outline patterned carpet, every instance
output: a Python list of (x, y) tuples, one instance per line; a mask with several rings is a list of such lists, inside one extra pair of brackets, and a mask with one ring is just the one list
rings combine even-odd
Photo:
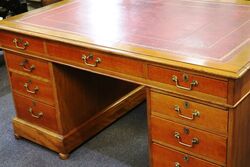
[(82, 145), (74, 151), (72, 153), (69, 159), (64, 161), (59, 159), (58, 154), (38, 145), (23, 139), (19, 140), (16, 140), (13, 135), (11, 120), (15, 113), (11, 94), (9, 89), (5, 66), (1, 66), (0, 69), (0, 167), (60, 167), (112, 167), (147, 167), (149, 162), (148, 159), (148, 147), (146, 113), (146, 105), (144, 102), (122, 118), (107, 128), (90, 140)]

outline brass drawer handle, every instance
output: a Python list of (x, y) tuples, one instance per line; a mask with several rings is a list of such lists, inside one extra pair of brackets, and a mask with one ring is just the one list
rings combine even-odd
[(179, 162), (175, 162), (175, 163), (174, 167), (181, 167), (180, 163)]
[(178, 143), (182, 145), (190, 148), (194, 147), (195, 144), (199, 144), (199, 139), (197, 138), (193, 138), (192, 140), (192, 144), (189, 144), (183, 143), (179, 132), (175, 132), (174, 135), (175, 138), (178, 139)]
[(29, 85), (32, 83), (30, 79), (29, 81), (24, 84), (24, 87), (28, 93), (34, 94), (38, 93), (36, 92), (40, 90), (39, 89), (37, 85), (33, 90), (30, 90)]
[(41, 112), (37, 113), (39, 114), (34, 114), (33, 111), (34, 110), (30, 107), (28, 110), (28, 111), (31, 115), (33, 117), (37, 119), (41, 118), (43, 115), (43, 113)]
[(31, 72), (35, 69), (35, 65), (31, 65), (30, 67), (27, 67), (28, 61), (29, 60), (25, 59), (18, 65), (22, 67), (24, 71)]
[(176, 87), (184, 90), (189, 90), (190, 91), (194, 88), (192, 87), (198, 86), (198, 81), (197, 80), (193, 80), (190, 84), (190, 87), (186, 87), (179, 85), (178, 78), (177, 76), (173, 75), (172, 77), (172, 81), (173, 81), (176, 83)]
[(100, 62), (101, 64), (101, 60), (98, 56), (96, 59), (94, 64), (92, 64), (88, 63), (88, 60), (93, 60), (93, 56), (94, 58), (93, 54), (90, 54), (87, 56), (83, 54), (82, 57), (83, 62), (84, 60), (85, 65), (92, 67), (96, 67)]
[(29, 42), (27, 41), (24, 42), (23, 39), (19, 38), (17, 39), (16, 37), (13, 41), (13, 42), (15, 45), (15, 47), (19, 49), (24, 50), (29, 46)]
[(192, 117), (189, 117), (182, 114), (181, 111), (180, 107), (177, 105), (176, 106), (175, 104), (174, 109), (178, 114), (178, 116), (180, 116), (182, 118), (189, 120), (194, 120), (196, 116), (197, 117), (200, 117), (200, 112), (198, 110), (194, 110), (192, 113)]

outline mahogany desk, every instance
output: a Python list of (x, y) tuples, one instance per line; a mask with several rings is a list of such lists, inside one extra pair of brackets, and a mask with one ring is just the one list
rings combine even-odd
[(220, 166), (235, 167), (245, 167), (250, 166), (249, 158), (250, 154), (250, 70), (250, 7), (241, 5), (206, 2), (163, 0), (139, 0), (135, 1), (111, 0), (104, 1), (94, 0), (78, 0), (74, 1), (65, 1), (2, 21), (0, 27), (0, 45), (4, 50), (15, 103), (17, 116), (13, 120), (13, 124), (16, 138), (23, 137), (58, 152), (61, 158), (66, 159), (72, 150), (91, 137), (145, 99), (145, 85), (147, 92), (148, 121), (149, 141), (151, 166), (158, 167), (162, 166), (177, 167), (216, 167)]

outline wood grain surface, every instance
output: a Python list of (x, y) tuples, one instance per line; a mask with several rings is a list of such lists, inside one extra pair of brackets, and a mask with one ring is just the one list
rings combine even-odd
[[(8, 61), (8, 64), (9, 70), (16, 70), (20, 72), (24, 72), (24, 73), (40, 77), (50, 80), (50, 76), (48, 62), (47, 62), (29, 57), (22, 55), (10, 52), (5, 52), (6, 57), (6, 61)], [(30, 70), (32, 66), (35, 67), (30, 71), (26, 71), (29, 70)], [(24, 66), (21, 66), (22, 63), (25, 62)]]
[[(20, 75), (20, 74), (15, 73), (11, 72), (10, 74), (11, 78), (12, 86), (13, 91), (28, 97), (33, 98), (39, 101), (41, 101), (45, 103), (50, 105), (54, 105), (54, 96), (52, 90), (53, 90), (52, 86), (50, 82), (45, 82), (32, 78)], [(27, 83), (28, 87), (27, 89), (23, 86)], [(34, 92), (35, 92), (37, 93), (32, 93), (28, 92), (28, 90)], [(36, 91), (35, 90), (37, 88), (39, 89)]]
[[(204, 158), (209, 160), (209, 161), (218, 163), (224, 165), (226, 162), (226, 152), (227, 148), (226, 145), (227, 141), (226, 138), (193, 128), (183, 125), (167, 120), (155, 117), (156, 116), (151, 116), (151, 129), (152, 141), (161, 144), (166, 145), (175, 149), (184, 151), (191, 154), (198, 156), (202, 156)], [(191, 145), (192, 141), (192, 139), (196, 138), (200, 141), (199, 142), (198, 144), (194, 144), (193, 147), (188, 147), (180, 144), (178, 139), (175, 136), (175, 132), (179, 133), (181, 137), (181, 142)], [(184, 129), (188, 129), (188, 133), (186, 134)]]
[[(207, 130), (218, 133), (226, 135), (227, 134), (228, 118), (228, 111), (220, 109), (206, 105), (200, 104), (195, 102), (182, 99), (162, 94), (151, 91), (153, 92), (150, 93), (151, 97), (151, 110), (153, 115), (157, 115), (174, 121), (177, 122), (197, 128), (202, 128), (203, 130)], [(187, 117), (192, 118), (192, 114), (194, 111), (198, 111), (200, 115), (195, 117), (194, 118), (193, 120), (189, 120), (185, 118), (180, 117), (179, 115), (180, 114), (175, 111), (175, 107), (177, 104), (179, 108), (180, 108), (181, 114)], [(185, 106), (186, 103), (189, 106)]]
[[(219, 166), (208, 162), (194, 157), (187, 154), (182, 153), (160, 145), (154, 143), (151, 147), (152, 151), (152, 166), (157, 167), (173, 167), (177, 164), (180, 164), (180, 167), (219, 167)], [(185, 157), (187, 158), (186, 162), (184, 158)]]
[[(13, 94), (15, 95), (13, 96), (16, 104), (16, 107), (17, 117), (24, 120), (36, 125), (38, 125), (47, 129), (58, 132), (58, 128), (56, 118), (56, 113), (55, 108), (54, 108), (50, 106), (36, 101), (29, 98), (26, 98), (17, 94)], [(32, 114), (36, 116), (40, 113), (43, 115), (38, 118), (33, 117)], [(30, 107), (32, 109), (32, 113), (29, 112)]]

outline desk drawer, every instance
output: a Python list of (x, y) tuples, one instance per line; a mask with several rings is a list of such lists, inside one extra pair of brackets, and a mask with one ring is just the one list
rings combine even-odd
[(37, 125), (40, 126), (56, 131), (58, 131), (58, 127), (56, 119), (56, 112), (54, 108), (44, 104), (30, 99), (14, 93), (13, 95), (15, 103), (16, 109), (17, 117), (24, 120)]
[(199, 126), (203, 129), (205, 129), (219, 133), (227, 134), (228, 114), (228, 112), (224, 110), (197, 103), (190, 101), (185, 100), (167, 95), (162, 94), (151, 91), (150, 95), (151, 99), (150, 98), (151, 110), (152, 114), (153, 114), (165, 117), (168, 119), (175, 120), (183, 124), (186, 124), (195, 127)]
[(155, 167), (219, 167), (219, 166), (208, 162), (189, 155), (187, 154), (182, 153), (157, 144), (152, 144), (151, 150), (152, 152), (152, 166)]
[(1, 38), (0, 37), (0, 42), (2, 45), (2, 46), (17, 50), (18, 51), (22, 51), (34, 53), (38, 53), (42, 54), (45, 53), (44, 44), (43, 40), (38, 38), (28, 36), (24, 35), (11, 33), (2, 31), (0, 34)]
[(185, 91), (187, 94), (191, 91), (195, 91), (211, 95), (216, 96), (227, 99), (227, 92), (228, 82), (224, 80), (221, 80), (202, 76), (179, 71), (177, 70), (170, 69), (152, 65), (148, 65), (148, 77), (150, 80), (159, 82), (164, 84), (173, 86), (176, 90)]
[(6, 58), (8, 65), (9, 69), (12, 69), (27, 73), (28, 74), (30, 74), (34, 75), (48, 79), (50, 79), (49, 67), (47, 62), (31, 58), (17, 54), (14, 54), (9, 52), (5, 52)]
[[(143, 64), (142, 62), (127, 58), (110, 54), (108, 54), (94, 50), (77, 47), (71, 46), (70, 45), (51, 42), (47, 42), (47, 46), (48, 54), (53, 57), (56, 57), (60, 59), (79, 66), (86, 68), (94, 68), (97, 70), (107, 70), (124, 74), (131, 75), (138, 77), (143, 77)], [(85, 57), (85, 62), (83, 59), (84, 55)]]
[(50, 105), (54, 105), (54, 102), (52, 85), (48, 82), (41, 81), (33, 78), (29, 78), (25, 76), (23, 76), (19, 74), (14, 73), (10, 73), (11, 80), (12, 86), (13, 91), (15, 91), (29, 97), (33, 98), (37, 100), (42, 101)]
[(199, 130), (178, 124), (171, 121), (166, 120), (152, 116), (151, 117), (151, 129), (152, 141), (157, 142), (168, 145), (172, 147), (176, 147), (186, 151), (189, 151), (193, 153), (198, 154), (202, 156), (225, 164), (226, 160), (226, 138), (209, 133)]

